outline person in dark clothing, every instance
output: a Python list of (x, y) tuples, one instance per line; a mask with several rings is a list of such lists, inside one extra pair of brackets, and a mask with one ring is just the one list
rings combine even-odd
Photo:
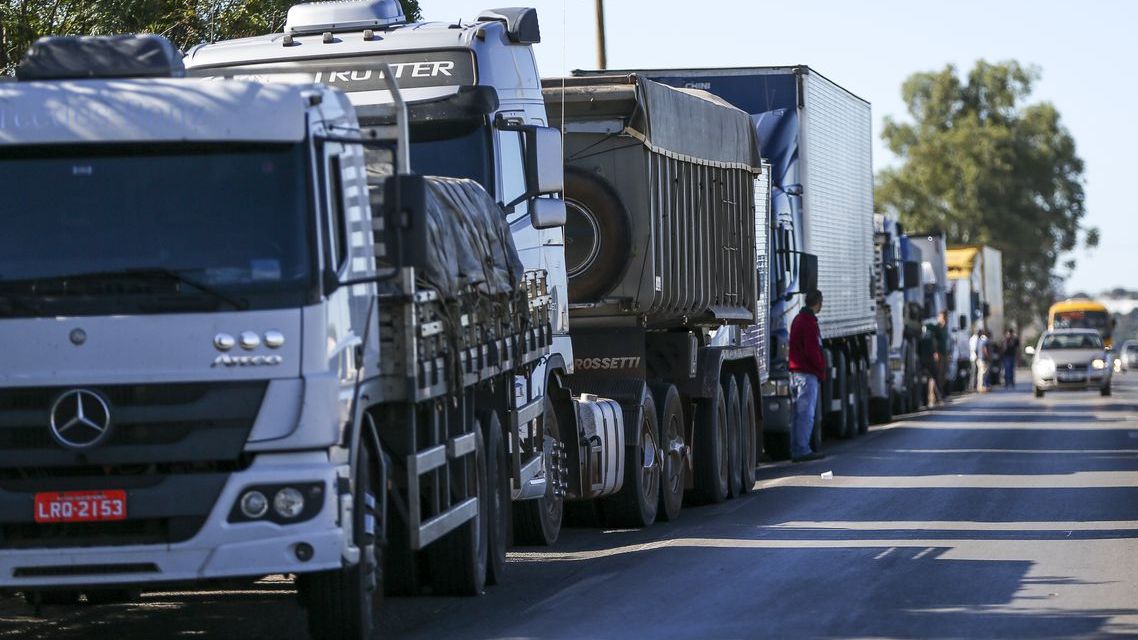
[(794, 319), (790, 330), (789, 361), (794, 401), (794, 419), (791, 436), (791, 453), (793, 462), (818, 459), (825, 456), (812, 450), (811, 443), (820, 382), (824, 381), (827, 374), (817, 317), (822, 307), (823, 298), (820, 291), (813, 290), (806, 293), (805, 306)]
[(927, 405), (931, 407), (939, 404), (943, 398), (938, 384), (939, 372), (939, 360), (938, 343), (935, 325), (924, 325), (918, 344), (918, 357), (921, 374), (927, 381)]
[(1014, 388), (1015, 384), (1015, 370), (1016, 360), (1020, 346), (1020, 340), (1013, 329), (1007, 329), (1005, 333), (1005, 338), (1003, 355), (1004, 385), (1005, 388)]

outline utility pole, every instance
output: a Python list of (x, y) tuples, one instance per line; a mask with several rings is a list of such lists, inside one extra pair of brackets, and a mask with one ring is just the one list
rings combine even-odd
[(595, 0), (596, 25), (597, 31), (597, 59), (598, 69), (602, 70), (607, 69), (607, 61), (605, 31), (604, 16), (604, 4), (603, 0)]

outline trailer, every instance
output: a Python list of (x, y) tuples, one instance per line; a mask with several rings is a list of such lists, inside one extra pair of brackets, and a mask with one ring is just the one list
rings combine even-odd
[[(873, 193), (871, 112), (868, 103), (807, 66), (706, 69), (641, 69), (636, 74), (674, 87), (707, 91), (750, 114), (759, 138), (762, 156), (771, 164), (772, 203), (768, 227), (771, 253), (769, 343), (771, 378), (763, 389), (762, 411), (767, 452), (776, 457), (789, 457), (790, 430), (793, 418), (788, 365), (789, 327), (803, 300), (796, 295), (816, 286), (826, 297), (819, 322), (830, 374), (821, 391), (818, 417), (834, 436), (849, 437), (869, 429), (870, 341), (876, 330), (876, 304), (872, 291), (873, 267)], [(633, 72), (574, 71), (576, 76)], [(816, 275), (816, 281), (807, 282), (802, 275)], [(821, 429), (813, 438), (820, 445)]]
[[(543, 92), (552, 123), (565, 131), (566, 268), (569, 275), (569, 310), (575, 357), (574, 372), (566, 382), (576, 392), (595, 393), (621, 400), (625, 413), (627, 455), (626, 489), (607, 501), (604, 511), (614, 524), (649, 525), (657, 514), (668, 520), (678, 515), (686, 487), (699, 501), (716, 502), (751, 491), (761, 429), (758, 412), (761, 351), (746, 338), (766, 322), (766, 309), (759, 301), (759, 284), (765, 273), (764, 227), (766, 200), (754, 130), (745, 113), (704, 92), (678, 90), (632, 74), (544, 80)], [(569, 499), (589, 500), (599, 497), (570, 473)], [(663, 466), (651, 461), (658, 449)]]

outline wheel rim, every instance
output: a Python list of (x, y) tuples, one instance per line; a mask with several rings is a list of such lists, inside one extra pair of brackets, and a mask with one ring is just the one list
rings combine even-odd
[(663, 444), (666, 448), (663, 453), (664, 465), (664, 478), (669, 495), (677, 495), (683, 491), (683, 468), (682, 464), (683, 446), (683, 441), (680, 435), (680, 420), (678, 416), (673, 415), (668, 418), (665, 433), (665, 440)]
[[(544, 503), (543, 507), (548, 522), (561, 522), (564, 506), (562, 498), (558, 496), (551, 480), (551, 469), (546, 469), (547, 484), (545, 494), (541, 499)], [(548, 419), (544, 421), (545, 436), (561, 443), (559, 424), (555, 417), (552, 420)], [(551, 458), (547, 456), (546, 460), (552, 462)]]
[(641, 474), (641, 489), (646, 504), (654, 504), (658, 497), (660, 468), (657, 462), (659, 454), (659, 450), (652, 423), (646, 416), (642, 419), (641, 436), (642, 443)]

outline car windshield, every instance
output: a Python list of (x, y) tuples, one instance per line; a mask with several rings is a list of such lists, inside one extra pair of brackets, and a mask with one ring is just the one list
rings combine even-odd
[(1098, 349), (1102, 348), (1103, 344), (1101, 339), (1098, 335), (1090, 333), (1073, 333), (1069, 334), (1049, 334), (1044, 337), (1041, 348), (1043, 350), (1084, 349)]
[(0, 316), (136, 314), (208, 309), (223, 305), (251, 308), (302, 306), (311, 292), (312, 271), (308, 239), (310, 203), (305, 147), (297, 144), (244, 146), (175, 144), (171, 145), (127, 145), (7, 149), (0, 156), (0, 186), (4, 231), (0, 236)]

